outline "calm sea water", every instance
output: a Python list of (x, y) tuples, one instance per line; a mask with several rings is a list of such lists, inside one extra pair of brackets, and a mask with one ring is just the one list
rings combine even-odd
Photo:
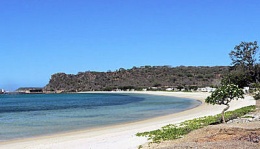
[(0, 141), (44, 135), (89, 128), (97, 127), (141, 120), (145, 119), (174, 113), (182, 111), (200, 105), (199, 101), (189, 99), (164, 96), (156, 96), (140, 94), (114, 94), (110, 93), (104, 94), (89, 94), (40, 94), (0, 95)]

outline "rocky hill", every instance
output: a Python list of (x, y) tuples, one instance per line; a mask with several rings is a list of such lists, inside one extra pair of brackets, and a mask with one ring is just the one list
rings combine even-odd
[(202, 66), (198, 67), (192, 66), (185, 67), (187, 66), (172, 67), (168, 66), (143, 66), (141, 67), (134, 67), (130, 69), (126, 69), (122, 68), (113, 72), (112, 71), (104, 72), (93, 72), (95, 71), (80, 72), (77, 74), (73, 74), (57, 73), (52, 75), (50, 80), (48, 84), (43, 88), (47, 91), (60, 91), (69, 92), (88, 91), (97, 90), (102, 91), (106, 90), (120, 89), (124, 90), (129, 89), (140, 89), (154, 87), (161, 88), (161, 89), (169, 87), (182, 88), (202, 87), (209, 86), (214, 86), (219, 84), (222, 76), (228, 72), (229, 67), (225, 66), (216, 66), (212, 67)]

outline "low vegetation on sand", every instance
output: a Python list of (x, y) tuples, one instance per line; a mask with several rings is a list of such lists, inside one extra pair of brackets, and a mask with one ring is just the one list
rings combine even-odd
[[(180, 138), (192, 131), (209, 125), (213, 125), (222, 123), (222, 118), (221, 114), (217, 114), (219, 115), (212, 116), (208, 116), (185, 121), (179, 124), (170, 124), (161, 128), (161, 129), (156, 130), (148, 132), (138, 133), (135, 135), (139, 136), (143, 136), (148, 137), (149, 140), (152, 140), (153, 143), (160, 143), (161, 141), (172, 140)], [(225, 113), (225, 118), (226, 120), (230, 120), (243, 116), (248, 113), (251, 112), (255, 111), (255, 106), (248, 106), (233, 111), (229, 111)]]

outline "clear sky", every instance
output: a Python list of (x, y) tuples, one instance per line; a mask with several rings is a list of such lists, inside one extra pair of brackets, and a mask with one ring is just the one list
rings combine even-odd
[(203, 66), (230, 65), (231, 62), (228, 54), (234, 47), (242, 41), (260, 41), (260, 0), (0, 0), (0, 46), (1, 58), (0, 87), (9, 90), (14, 90), (20, 87), (42, 87), (47, 84), (52, 74), (62, 72), (76, 74), (77, 72), (92, 71), (100, 71), (115, 70), (121, 68), (129, 69), (135, 66), (151, 65), (152, 66), (165, 65), (178, 66), (182, 65), (189, 66)]

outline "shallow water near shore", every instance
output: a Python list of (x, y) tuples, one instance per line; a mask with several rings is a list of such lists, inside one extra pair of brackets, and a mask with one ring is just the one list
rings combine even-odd
[(84, 129), (99, 127), (142, 120), (165, 115), (180, 112), (200, 105), (200, 102), (192, 99), (181, 98), (166, 96), (162, 96), (139, 94), (126, 94), (104, 93), (88, 93), (86, 94), (39, 94), (31, 95), (27, 94), (13, 95), (0, 95), (0, 141), (31, 137), (35, 136), (46, 135), (70, 131)]

